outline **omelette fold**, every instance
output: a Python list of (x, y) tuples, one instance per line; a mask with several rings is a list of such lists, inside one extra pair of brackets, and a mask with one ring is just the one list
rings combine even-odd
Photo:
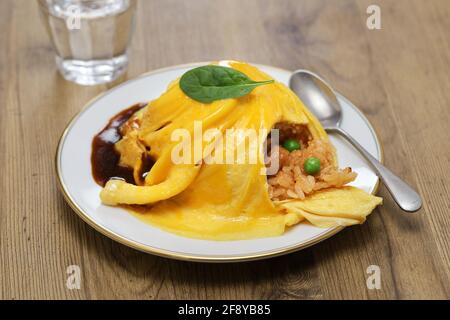
[[(236, 240), (277, 236), (283, 234), (287, 228), (304, 221), (319, 227), (347, 226), (362, 223), (382, 199), (346, 184), (357, 176), (349, 168), (338, 170), (336, 154), (323, 127), (293, 92), (282, 83), (277, 82), (255, 88), (250, 94), (239, 98), (221, 100), (206, 104), (191, 99), (180, 89), (179, 80), (173, 80), (165, 93), (132, 116), (121, 129), (122, 137), (114, 146), (120, 157), (120, 166), (133, 168), (135, 184), (118, 179), (109, 179), (99, 195), (105, 205), (124, 206), (134, 215), (147, 222), (164, 230), (188, 237), (215, 240)], [(213, 129), (224, 134), (229, 129), (239, 129), (270, 130), (276, 128), (282, 130), (280, 137), (292, 134), (301, 142), (303, 149), (290, 153), (278, 146), (271, 146), (273, 156), (275, 150), (281, 165), (278, 172), (270, 175), (260, 174), (268, 167), (262, 156), (253, 163), (212, 163), (204, 159), (215, 152), (206, 150), (212, 143), (202, 143), (203, 158), (187, 163), (174, 163), (172, 157), (175, 148), (179, 148), (179, 142), (173, 139), (173, 131), (181, 128), (195, 136), (195, 123), (201, 123), (203, 131)], [(240, 62), (230, 62), (228, 66), (243, 73), (253, 80), (262, 81), (272, 78), (252, 65)], [(305, 158), (312, 155), (321, 158), (322, 172), (316, 175), (305, 174), (302, 164)], [(150, 170), (141, 175), (144, 157), (150, 157), (154, 162)], [(264, 141), (260, 141), (258, 147), (262, 150)]]

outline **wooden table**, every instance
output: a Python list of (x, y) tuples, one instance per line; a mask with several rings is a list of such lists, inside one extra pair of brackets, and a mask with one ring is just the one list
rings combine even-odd
[[(110, 86), (81, 87), (63, 80), (56, 71), (51, 46), (39, 19), (36, 2), (27, 0), (1, 0), (0, 5), (0, 222), (0, 299), (41, 298), (85, 298), (89, 299), (120, 298), (151, 299), (182, 298), (205, 299), (327, 299), (331, 298), (374, 299), (450, 298), (450, 18), (450, 2), (446, 0), (339, 0), (252, 0), (140, 1), (136, 30), (132, 47), (132, 59), (126, 79), (149, 70), (182, 63), (231, 58), (277, 66), (288, 69), (305, 68), (318, 72), (363, 110), (378, 132), (385, 150), (385, 163), (419, 190), (424, 199), (423, 209), (416, 215), (401, 213), (383, 186), (378, 193), (385, 198), (384, 206), (374, 212), (365, 224), (348, 228), (334, 237), (304, 251), (264, 261), (217, 265), (173, 261), (139, 252), (112, 241), (85, 224), (67, 205), (58, 189), (54, 169), (54, 155), (58, 140), (65, 126), (87, 101)], [(369, 30), (366, 26), (367, 6), (375, 2), (381, 7), (382, 30)], [(81, 290), (66, 289), (66, 267), (79, 264), (82, 273)], [(368, 265), (378, 265), (381, 270), (381, 290), (369, 290), (366, 285)]]

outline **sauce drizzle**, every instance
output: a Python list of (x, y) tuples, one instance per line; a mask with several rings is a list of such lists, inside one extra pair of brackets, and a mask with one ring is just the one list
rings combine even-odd
[[(110, 119), (110, 121), (102, 131), (95, 136), (92, 142), (92, 152), (91, 157), (92, 175), (97, 184), (104, 186), (112, 178), (117, 178), (122, 179), (131, 184), (136, 184), (133, 175), (133, 168), (119, 166), (120, 154), (116, 151), (114, 146), (122, 137), (121, 130), (121, 126), (132, 117), (135, 113), (143, 108), (148, 104), (145, 103), (140, 103), (122, 111)], [(150, 170), (152, 163), (149, 161), (145, 161), (145, 170)]]

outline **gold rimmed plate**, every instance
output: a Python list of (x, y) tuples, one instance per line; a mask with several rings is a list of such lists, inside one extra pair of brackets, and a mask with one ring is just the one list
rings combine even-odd
[[(60, 187), (65, 198), (74, 211), (86, 222), (100, 232), (114, 240), (131, 247), (148, 253), (181, 260), (209, 262), (231, 262), (261, 259), (288, 253), (308, 247), (330, 237), (340, 231), (342, 227), (323, 229), (304, 223), (292, 227), (281, 236), (268, 238), (232, 241), (214, 241), (185, 238), (162, 230), (145, 223), (131, 215), (125, 209), (106, 206), (100, 202), (99, 194), (101, 187), (95, 183), (91, 173), (91, 164), (90, 160), (92, 139), (114, 115), (134, 104), (153, 100), (165, 91), (169, 83), (191, 68), (208, 63), (195, 63), (156, 70), (124, 83), (102, 94), (87, 104), (77, 116), (69, 123), (60, 140), (56, 155), (56, 170)], [(375, 157), (382, 160), (381, 146), (373, 128), (361, 111), (342, 95), (338, 95), (343, 111), (342, 127), (360, 142)], [(337, 136), (330, 136), (331, 140), (336, 148), (340, 167), (349, 166), (358, 173), (358, 179), (351, 184), (371, 193), (375, 193), (378, 185), (378, 179), (361, 155), (342, 139)], [(287, 84), (291, 71), (263, 65), (255, 65), (277, 80)]]

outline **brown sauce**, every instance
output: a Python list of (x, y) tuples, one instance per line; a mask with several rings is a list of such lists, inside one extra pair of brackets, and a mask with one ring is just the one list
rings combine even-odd
[[(112, 178), (122, 179), (129, 183), (136, 184), (133, 175), (133, 168), (119, 166), (120, 155), (115, 149), (114, 145), (122, 138), (121, 129), (122, 125), (130, 119), (134, 113), (135, 113), (147, 105), (143, 103), (140, 103), (122, 111), (113, 117), (102, 131), (95, 136), (92, 142), (92, 148), (91, 161), (93, 177), (97, 184), (103, 186)], [(154, 162), (149, 158), (144, 156), (142, 169), (140, 175), (145, 176), (152, 166)]]

